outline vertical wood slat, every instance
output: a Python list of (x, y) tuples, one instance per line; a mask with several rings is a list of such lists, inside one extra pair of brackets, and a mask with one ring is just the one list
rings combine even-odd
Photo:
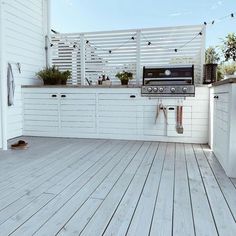
[(137, 41), (136, 39), (137, 49), (136, 64), (136, 85), (138, 85), (142, 83), (141, 78), (141, 30), (137, 30)]
[(80, 60), (81, 66), (81, 84), (84, 85), (85, 83), (85, 43), (84, 34), (81, 34), (80, 37), (80, 58), (81, 62)]

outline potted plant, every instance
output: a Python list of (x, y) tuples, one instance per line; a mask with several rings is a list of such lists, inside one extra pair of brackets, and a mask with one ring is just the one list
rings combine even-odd
[(132, 80), (133, 78), (133, 74), (132, 72), (122, 71), (124, 72), (120, 72), (116, 74), (116, 76), (119, 80), (120, 79), (122, 85), (128, 85), (129, 80)]
[(224, 58), (225, 59), (221, 69), (225, 79), (226, 78), (236, 77), (235, 73), (236, 71), (236, 34), (234, 33), (229, 33), (223, 41), (223, 46), (221, 47)]
[(217, 74), (217, 69), (218, 63), (220, 59), (220, 58), (214, 47), (210, 47), (206, 49), (205, 53), (205, 57), (204, 74), (204, 79), (203, 83), (205, 84), (209, 84), (215, 82), (216, 82)]
[(71, 72), (67, 70), (67, 71), (62, 72), (54, 66), (43, 69), (36, 74), (37, 75), (39, 79), (43, 80), (45, 86), (46, 85), (66, 85), (67, 81), (70, 77), (71, 76)]
[(233, 62), (228, 62), (222, 63), (219, 67), (219, 69), (220, 79), (235, 78), (236, 78), (236, 62), (232, 61)]

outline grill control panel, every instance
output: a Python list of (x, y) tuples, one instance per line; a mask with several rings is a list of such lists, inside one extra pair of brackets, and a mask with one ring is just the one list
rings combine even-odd
[(151, 97), (159, 96), (174, 97), (191, 97), (195, 96), (195, 86), (193, 85), (187, 85), (179, 86), (181, 85), (176, 86), (172, 86), (167, 85), (169, 86), (142, 86), (141, 91), (142, 96)]

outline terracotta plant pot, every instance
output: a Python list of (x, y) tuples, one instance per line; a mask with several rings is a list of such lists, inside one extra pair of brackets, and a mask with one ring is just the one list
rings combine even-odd
[(121, 80), (121, 85), (128, 85), (129, 81), (130, 80)]

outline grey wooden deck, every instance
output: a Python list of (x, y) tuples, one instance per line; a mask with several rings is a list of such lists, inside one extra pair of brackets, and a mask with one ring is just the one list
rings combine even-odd
[(0, 236), (13, 235), (23, 236), (40, 235), (50, 236), (55, 235), (84, 235), (88, 236), (111, 235), (125, 235), (144, 236), (148, 235), (177, 236), (197, 235), (202, 236), (209, 235), (236, 236), (236, 180), (227, 178), (218, 162), (207, 146), (184, 144), (149, 142), (94, 140), (46, 138), (26, 138), (30, 144), (30, 148), (26, 151), (0, 151)]

